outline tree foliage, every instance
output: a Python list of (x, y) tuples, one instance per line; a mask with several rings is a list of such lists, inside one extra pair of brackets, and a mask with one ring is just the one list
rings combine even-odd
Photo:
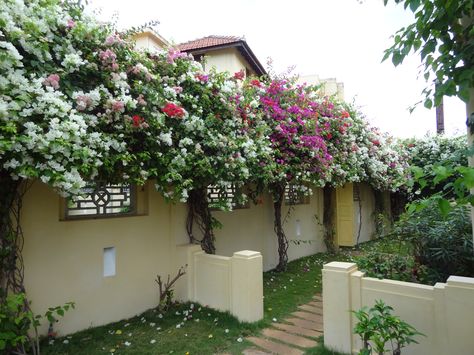
[[(394, 45), (385, 51), (384, 60), (390, 58), (395, 66), (400, 65), (411, 52), (418, 53), (424, 65), (424, 76), (430, 85), (424, 89), (425, 98), (424, 105), (428, 108), (439, 105), (443, 96), (457, 96), (467, 102), (469, 98), (469, 89), (474, 86), (474, 0), (393, 0), (397, 3), (403, 3), (404, 8), (409, 9), (415, 14), (415, 22), (399, 30), (394, 36)], [(386, 5), (391, 0), (383, 0)]]

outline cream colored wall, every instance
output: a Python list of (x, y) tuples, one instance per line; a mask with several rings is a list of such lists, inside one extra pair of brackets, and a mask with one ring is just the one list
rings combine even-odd
[(470, 354), (474, 348), (474, 278), (451, 276), (446, 283), (437, 283), (434, 287), (425, 285), (389, 280), (380, 280), (363, 276), (354, 263), (333, 262), (323, 266), (323, 278), (324, 326), (325, 346), (342, 352), (349, 353), (357, 352), (361, 345), (359, 337), (351, 332), (357, 321), (348, 310), (357, 310), (364, 306), (370, 307), (374, 305), (375, 301), (380, 299), (394, 308), (394, 314), (410, 324), (427, 337), (415, 337), (420, 344), (414, 344), (402, 349), (403, 354), (429, 355), (460, 354)]
[[(25, 239), (23, 254), (25, 266), (25, 283), (29, 299), (33, 301), (33, 310), (38, 314), (43, 313), (49, 307), (72, 301), (76, 302), (76, 309), (67, 313), (56, 326), (60, 334), (67, 334), (93, 326), (101, 325), (133, 316), (157, 305), (157, 288), (154, 281), (158, 273), (164, 277), (170, 274), (174, 275), (180, 266), (185, 265), (186, 261), (182, 263), (175, 245), (189, 243), (185, 227), (187, 208), (185, 204), (180, 203), (173, 205), (166, 204), (151, 182), (138, 190), (138, 203), (143, 215), (128, 217), (61, 221), (61, 212), (64, 202), (52, 189), (39, 182), (35, 182), (24, 198), (22, 222)], [(213, 212), (223, 224), (223, 228), (216, 231), (217, 254), (229, 257), (242, 250), (256, 250), (263, 255), (263, 268), (268, 271), (278, 264), (277, 242), (273, 229), (273, 207), (271, 198), (267, 193), (263, 199), (263, 204), (232, 212)], [(325, 250), (320, 226), (316, 223), (315, 214), (322, 220), (322, 190), (316, 189), (308, 205), (295, 206), (290, 218), (284, 227), (289, 240), (298, 239), (311, 242), (298, 245), (290, 242), (288, 254), (290, 260)], [(103, 277), (103, 250), (108, 247), (116, 247), (116, 276)], [(296, 220), (300, 221), (301, 237), (296, 237)], [(183, 287), (195, 287), (181, 284), (177, 289), (177, 294), (187, 292)], [(200, 276), (198, 283), (202, 283), (205, 278)], [(282, 211), (285, 217), (288, 206)]]
[(322, 85), (321, 90), (322, 94), (329, 96), (336, 95), (340, 100), (344, 100), (344, 85), (342, 82), (338, 82), (335, 78), (331, 78), (321, 79), (317, 74), (312, 74), (310, 75), (306, 75), (298, 77), (298, 82), (302, 84), (305, 83), (312, 85)]
[(262, 257), (259, 252), (247, 250), (236, 252), (230, 257), (205, 254), (198, 245), (185, 244), (177, 246), (176, 261), (177, 265), (188, 264), (186, 275), (177, 282), (175, 295), (179, 300), (197, 302), (222, 311), (228, 311), (241, 321), (250, 322), (260, 321), (263, 317), (263, 286)]
[(375, 210), (375, 200), (372, 188), (368, 184), (364, 183), (358, 183), (353, 186), (359, 189), (360, 203), (360, 207), (358, 201), (354, 201), (354, 240), (357, 244), (357, 238), (359, 231), (359, 225), (361, 221), (361, 225), (359, 243), (366, 242), (372, 240), (375, 235), (376, 228), (375, 227), (375, 218), (374, 214)]
[(143, 32), (139, 34), (138, 34), (133, 38), (135, 41), (135, 48), (140, 49), (147, 49), (153, 51), (159, 51), (164, 49), (167, 45), (167, 43), (162, 40), (155, 35), (149, 32)]
[[(175, 241), (171, 238), (170, 227), (170, 209), (153, 187), (146, 185), (139, 193), (139, 198), (148, 200), (148, 215), (131, 217), (67, 221), (59, 221), (62, 200), (52, 189), (41, 183), (35, 182), (24, 198), (22, 221), (25, 242), (23, 253), (25, 268), (25, 285), (35, 313), (43, 313), (49, 307), (63, 304), (69, 301), (76, 302), (76, 309), (69, 311), (56, 327), (62, 335), (93, 326), (101, 325), (135, 315), (157, 305), (157, 289), (154, 281), (157, 274), (165, 275), (175, 272), (173, 256)], [(116, 247), (116, 276), (103, 277), (103, 250), (107, 247)]]
[[(215, 231), (216, 239), (216, 252), (220, 255), (231, 256), (234, 252), (247, 249), (260, 251), (263, 256), (263, 267), (265, 271), (275, 268), (278, 263), (277, 240), (273, 228), (274, 224), (273, 203), (270, 194), (263, 194), (263, 204), (255, 205), (251, 203), (250, 209), (238, 209), (231, 212), (214, 211), (214, 216), (223, 224), (223, 228)], [(315, 189), (308, 204), (293, 206), (290, 217), (284, 225), (285, 233), (289, 241), (288, 257), (290, 261), (319, 252), (325, 251), (322, 228), (316, 220), (315, 215), (322, 221), (323, 211), (322, 189)], [(290, 206), (284, 206), (282, 210), (282, 218), (286, 216)], [(298, 222), (301, 235), (296, 235)]]
[(246, 67), (253, 73), (251, 67), (242, 56), (238, 50), (234, 48), (224, 48), (226, 49), (214, 50), (204, 55), (206, 60), (205, 63), (205, 69), (208, 73), (212, 67), (215, 67), (219, 72), (223, 72), (227, 71), (232, 75), (237, 72), (244, 70), (244, 72)]

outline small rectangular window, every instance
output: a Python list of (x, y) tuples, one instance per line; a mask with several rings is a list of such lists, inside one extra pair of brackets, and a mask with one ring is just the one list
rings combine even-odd
[(134, 186), (130, 185), (98, 184), (94, 186), (89, 186), (84, 188), (81, 195), (67, 199), (66, 206), (66, 219), (83, 218), (94, 218), (111, 216), (132, 215), (136, 213), (136, 190)]
[(285, 204), (288, 205), (296, 205), (309, 204), (310, 200), (310, 197), (304, 194), (300, 191), (297, 189), (295, 185), (290, 184), (286, 186), (285, 191)]
[(250, 207), (248, 200), (244, 203), (237, 201), (236, 196), (237, 195), (236, 191), (236, 187), (233, 185), (229, 185), (224, 188), (216, 186), (208, 186), (208, 202), (212, 204), (220, 200), (224, 199), (228, 201), (232, 204), (232, 209), (245, 209)]
[(104, 277), (108, 277), (115, 276), (116, 274), (116, 258), (115, 247), (108, 247), (103, 249), (103, 275)]

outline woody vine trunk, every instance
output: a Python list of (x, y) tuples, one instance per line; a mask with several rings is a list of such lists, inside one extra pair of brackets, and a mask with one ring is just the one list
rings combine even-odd
[(4, 302), (9, 292), (16, 293), (24, 292), (23, 275), (23, 263), (21, 255), (21, 250), (23, 246), (23, 238), (20, 223), (20, 217), (22, 198), (25, 187), (20, 180), (13, 180), (8, 173), (2, 171), (0, 174), (0, 302)]
[(324, 237), (324, 242), (329, 253), (336, 253), (336, 247), (334, 239), (335, 238), (334, 217), (334, 209), (332, 197), (334, 190), (331, 186), (324, 186), (323, 191), (323, 215)]
[(289, 244), (287, 238), (283, 229), (282, 220), (282, 206), (284, 199), (285, 185), (278, 184), (280, 185), (274, 185), (271, 190), (273, 191), (274, 203), (274, 230), (277, 236), (278, 242), (278, 246), (279, 262), (276, 268), (277, 271), (282, 271), (286, 270), (287, 265), (288, 261), (288, 257), (287, 253)]
[[(201, 188), (190, 191), (188, 201), (188, 214), (187, 216), (186, 227), (190, 243), (200, 243), (203, 250), (209, 254), (215, 254), (215, 238), (213, 228), (214, 220), (209, 205), (207, 197), (207, 188)], [(202, 236), (202, 239), (195, 237), (194, 228), (195, 224), (197, 226)]]

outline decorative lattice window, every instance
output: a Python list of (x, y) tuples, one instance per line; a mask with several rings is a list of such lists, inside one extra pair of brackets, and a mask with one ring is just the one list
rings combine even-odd
[(212, 204), (212, 203), (216, 203), (219, 201), (226, 200), (231, 203), (233, 209), (242, 209), (249, 208), (250, 206), (248, 201), (244, 203), (237, 201), (236, 197), (237, 193), (235, 185), (229, 185), (224, 188), (217, 186), (208, 186), (208, 202)]
[(136, 190), (134, 186), (128, 185), (97, 184), (97, 185), (84, 188), (81, 195), (73, 197), (67, 200), (66, 213), (66, 218), (71, 219), (75, 218), (116, 216), (125, 215), (130, 215), (135, 214), (136, 210), (135, 201), (136, 203)]
[(297, 189), (295, 185), (290, 184), (286, 186), (285, 191), (285, 204), (288, 205), (292, 205), (309, 204), (310, 200), (310, 196), (307, 196)]

